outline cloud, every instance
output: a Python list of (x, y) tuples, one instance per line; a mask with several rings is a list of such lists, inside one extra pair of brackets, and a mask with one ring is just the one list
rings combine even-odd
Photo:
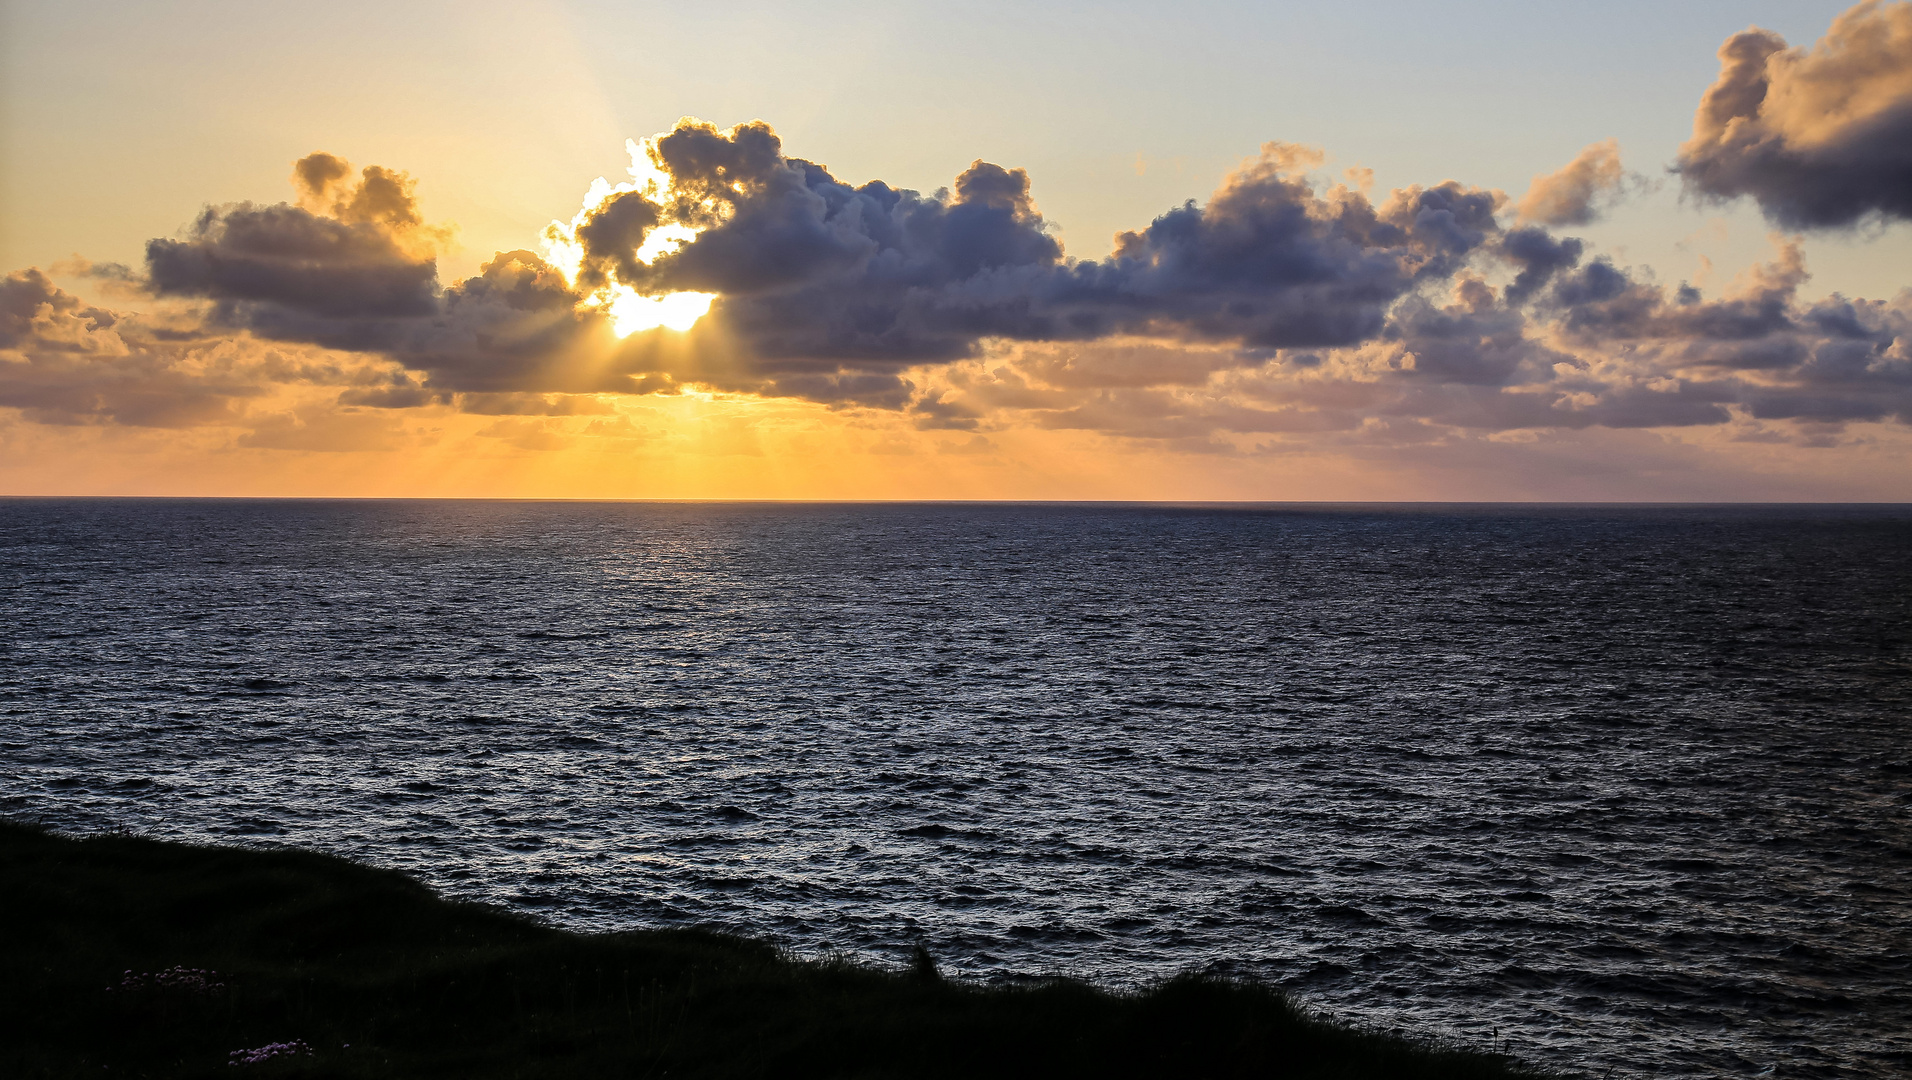
[(1695, 117), (1693, 137), (1682, 146), (1677, 167), (1690, 193), (1713, 200), (1752, 196), (1771, 220), (1790, 228), (1844, 227), (1873, 216), (1891, 221), (1912, 218), (1912, 3), (1866, 0), (1836, 18), (1826, 36), (1810, 49), (1788, 47), (1780, 36), (1755, 27), (1732, 37), (1720, 48), (1721, 73), (1705, 94)]
[(231, 417), (235, 401), (257, 393), (254, 384), (227, 371), (225, 351), (215, 342), (193, 351), (177, 345), (152, 345), (131, 337), (126, 319), (83, 302), (55, 286), (36, 268), (0, 278), (0, 406), (18, 409), (33, 421), (55, 424), (111, 423), (149, 427), (190, 427)]
[(403, 429), (391, 416), (308, 407), (273, 415), (254, 421), (251, 429), (237, 438), (236, 445), (245, 448), (316, 452), (368, 452), (394, 449), (402, 444)]
[[(1204, 207), (1190, 202), (1117, 239), (1115, 254), (1105, 261), (1069, 261), (1036, 206), (1028, 173), (977, 160), (946, 189), (927, 195), (875, 181), (852, 187), (818, 164), (785, 155), (776, 133), (760, 121), (724, 131), (689, 121), (646, 146), (660, 184), (614, 194), (574, 227), (583, 281), (610, 282), (648, 293), (695, 290), (719, 297), (693, 338), (712, 347), (676, 359), (632, 354), (671, 379), (836, 401), (895, 406), (909, 394), (899, 374), (910, 366), (971, 357), (985, 340), (1071, 341), (1142, 332), (1178, 340), (1226, 340), (1267, 347), (1352, 344), (1381, 331), (1387, 306), (1421, 282), (1449, 274), (1495, 234), (1503, 196), (1453, 183), (1394, 192), (1381, 206), (1341, 186), (1320, 193), (1304, 174), (1321, 160), (1320, 151), (1276, 142), (1230, 176)], [(697, 230), (691, 238), (645, 263), (633, 256), (657, 228)], [(745, 365), (716, 357), (718, 342)]]
[(482, 437), (500, 439), (517, 449), (534, 452), (549, 452), (565, 450), (575, 444), (575, 440), (563, 431), (540, 422), (517, 419), (502, 419), (483, 428), (476, 433)]
[(955, 180), (954, 190), (925, 195), (874, 181), (853, 188), (814, 163), (786, 156), (768, 124), (745, 124), (726, 132), (688, 121), (650, 144), (655, 165), (670, 179), (670, 189), (651, 198), (633, 192), (611, 201), (579, 234), (612, 213), (639, 220), (625, 208), (642, 199), (658, 221), (701, 230), (693, 238), (645, 266), (622, 263), (586, 242), (585, 265), (644, 292), (701, 291), (721, 296), (696, 336), (722, 341), (748, 365), (657, 363), (668, 373), (738, 388), (859, 401), (901, 400), (897, 372), (908, 365), (968, 356), (981, 338), (1000, 335), (1040, 337), (1056, 334), (1031, 291), (1053, 287), (1062, 252), (1031, 198), (1028, 174), (978, 161)]
[(156, 239), (147, 245), (149, 279), (155, 295), (215, 299), (214, 323), (344, 348), (371, 348), (389, 343), (379, 330), (397, 319), (434, 315), (438, 307), (435, 261), (415, 257), (385, 228), (373, 222), (346, 222), (283, 204), (263, 207), (243, 204), (207, 209), (180, 239)]
[(49, 268), (54, 275), (85, 279), (94, 282), (100, 291), (113, 298), (131, 300), (144, 299), (150, 296), (145, 275), (131, 267), (121, 263), (97, 263), (76, 255), (68, 259), (56, 262)]
[(31, 421), (59, 425), (111, 424), (134, 427), (175, 428), (247, 425), (252, 404), (279, 395), (289, 387), (364, 387), (404, 380), (404, 373), (383, 359), (310, 354), (278, 348), (253, 340), (178, 329), (165, 319), (99, 309), (60, 289), (38, 270), (30, 269), (0, 278), (0, 408), (12, 408)]
[(1535, 177), (1528, 191), (1519, 204), (1518, 214), (1520, 222), (1550, 226), (1587, 225), (1596, 220), (1602, 211), (1622, 196), (1628, 177), (1621, 163), (1617, 139), (1609, 139), (1587, 146), (1570, 163), (1554, 173)]
[(440, 288), (434, 254), (447, 232), (424, 224), (417, 211), (411, 180), (403, 174), (372, 165), (353, 183), (344, 161), (322, 152), (301, 159), (293, 171), (301, 204), (210, 206), (179, 238), (154, 240), (147, 245), (148, 286), (154, 295), (208, 300), (204, 323), (209, 329), (385, 356), (424, 376), (423, 389), (415, 393), (356, 391), (361, 404), (421, 403), (420, 393), (630, 390), (619, 370), (597, 362), (609, 340), (603, 313), (579, 309), (583, 297), (537, 254), (524, 250), (501, 252), (474, 277)]
[(606, 315), (578, 306), (583, 299), (544, 258), (525, 249), (498, 253), (478, 274), (445, 289), (430, 317), (391, 321), (387, 328), (386, 355), (425, 375), (427, 385), (438, 390), (495, 393), (544, 393), (635, 392), (628, 365), (617, 362)]
[(1576, 238), (1557, 238), (1540, 228), (1530, 226), (1511, 230), (1503, 236), (1496, 252), (1504, 260), (1518, 268), (1517, 277), (1507, 286), (1506, 297), (1509, 303), (1520, 303), (1535, 294), (1559, 273), (1577, 265), (1584, 251), (1584, 244)]
[(342, 159), (323, 152), (311, 154), (295, 163), (293, 177), (303, 209), (349, 224), (378, 226), (416, 252), (427, 254), (448, 239), (446, 230), (427, 228), (418, 210), (412, 180), (407, 174), (375, 166), (364, 168), (357, 183), (350, 181), (351, 165)]
[(608, 415), (615, 412), (611, 405), (594, 395), (564, 395), (493, 393), (466, 393), (455, 398), (459, 411), (479, 415), (506, 416), (547, 416)]
[(1797, 244), (1780, 239), (1772, 261), (1752, 269), (1724, 295), (1710, 300), (1688, 286), (1668, 290), (1604, 258), (1564, 272), (1522, 306), (1510, 306), (1479, 278), (1461, 278), (1445, 301), (1420, 292), (1396, 304), (1381, 335), (1354, 348), (1261, 351), (1219, 346), (1175, 346), (1173, 361), (1154, 359), (1160, 343), (1125, 339), (1069, 346), (1009, 345), (981, 361), (951, 366), (929, 392), (938, 418), (961, 418), (972, 431), (1032, 426), (1088, 429), (1127, 439), (1237, 441), (1246, 436), (1391, 444), (1528, 431), (1740, 425), (1768, 419), (1832, 425), (1854, 422), (1912, 422), (1912, 293), (1890, 303), (1833, 298), (1809, 304), (1797, 296), (1808, 275)]
[(1356, 345), (1381, 333), (1389, 306), (1421, 284), (1451, 277), (1501, 229), (1494, 216), (1504, 203), (1502, 194), (1452, 183), (1396, 190), (1378, 207), (1361, 194), (1338, 185), (1321, 194), (1293, 170), (1296, 148), (1268, 143), (1262, 156), (1228, 177), (1206, 206), (1186, 205), (1161, 216), (1145, 230), (1122, 234), (1110, 260), (1071, 266), (1058, 304), (1073, 325), (1102, 334), (1148, 332), (1162, 337), (1233, 342), (1269, 349)]
[[(926, 196), (874, 182), (851, 189), (819, 166), (786, 156), (767, 124), (717, 129), (689, 121), (649, 144), (655, 178), (601, 196), (573, 225), (578, 278), (593, 264), (609, 288), (716, 291), (718, 302), (689, 334), (653, 331), (617, 341), (592, 296), (543, 255), (503, 251), (472, 277), (441, 289), (416, 237), (429, 234), (398, 174), (312, 154), (295, 169), (302, 205), (210, 209), (182, 240), (155, 242), (149, 263), (153, 293), (195, 297), (200, 325), (168, 338), (155, 326), (78, 302), (34, 271), (12, 277), (0, 293), (0, 335), (28, 361), (8, 371), (0, 402), (69, 422), (250, 426), (241, 446), (317, 449), (384, 445), (391, 411), (434, 406), (509, 419), (612, 414), (606, 394), (674, 391), (688, 385), (900, 412), (918, 428), (982, 432), (1016, 426), (1080, 430), (1229, 453), (1239, 438), (1427, 441), (1446, 433), (1717, 425), (1748, 419), (1833, 425), (1909, 417), (1906, 302), (1800, 301), (1804, 256), (1792, 241), (1716, 300), (1685, 285), (1671, 291), (1538, 225), (1503, 228), (1504, 195), (1454, 182), (1397, 189), (1381, 199), (1309, 178), (1320, 152), (1273, 142), (1229, 176), (1206, 204), (1187, 203), (1120, 237), (1109, 259), (1073, 262), (1049, 234), (1024, 172), (976, 162), (949, 189)], [(566, 447), (573, 436), (543, 420), (510, 419), (485, 430), (523, 449)], [(325, 405), (262, 412), (246, 404), (290, 383), (335, 387)], [(269, 341), (359, 349), (359, 366), (260, 352)], [(602, 220), (646, 222), (640, 230), (593, 230)], [(675, 245), (652, 245), (653, 231), (683, 228)], [(408, 285), (384, 289), (395, 266)]]
[(17, 349), (32, 341), (44, 349), (87, 352), (116, 348), (106, 334), (117, 320), (111, 313), (82, 303), (79, 299), (54, 286), (38, 268), (13, 273), (0, 280), (0, 349)]
[(320, 152), (298, 161), (293, 174), (301, 204), (209, 206), (180, 238), (152, 240), (147, 246), (148, 286), (155, 296), (210, 300), (204, 319), (207, 328), (276, 340), (381, 354), (423, 375), (432, 392), (629, 389), (615, 376), (578, 357), (579, 340), (604, 335), (602, 314), (578, 310), (580, 295), (538, 255), (524, 250), (500, 253), (474, 277), (440, 289), (434, 254), (448, 232), (421, 221), (409, 176), (377, 166), (366, 167), (354, 183), (345, 161)]

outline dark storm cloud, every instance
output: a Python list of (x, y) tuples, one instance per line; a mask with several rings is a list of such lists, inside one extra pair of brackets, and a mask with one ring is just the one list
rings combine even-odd
[(1721, 71), (1696, 113), (1693, 138), (1681, 148), (1678, 168), (1690, 192), (1709, 198), (1753, 197), (1772, 220), (1793, 228), (1849, 226), (1869, 216), (1903, 220), (1912, 217), (1912, 4), (1867, 0), (1837, 17), (1826, 37), (1811, 49), (1789, 49), (1780, 36), (1757, 28), (1733, 36), (1720, 48)]

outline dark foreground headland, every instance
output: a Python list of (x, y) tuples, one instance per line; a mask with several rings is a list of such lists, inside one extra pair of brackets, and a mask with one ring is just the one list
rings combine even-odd
[(257, 1075), (453, 1077), (867, 1077), (986, 1076), (1531, 1077), (1542, 1074), (1499, 1054), (1427, 1046), (1312, 1019), (1271, 988), (1190, 975), (1129, 995), (1062, 979), (1006, 988), (943, 980), (923, 955), (912, 971), (793, 959), (758, 941), (688, 930), (576, 935), (497, 908), (446, 901), (406, 876), (311, 852), (192, 846), (127, 836), (67, 837), (0, 822), (0, 1006), (14, 1034), (0, 1042), (0, 1074), (8, 1077)]

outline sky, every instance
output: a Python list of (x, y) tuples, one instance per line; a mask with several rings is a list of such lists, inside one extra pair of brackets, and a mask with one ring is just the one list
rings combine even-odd
[(81, 1), (0, 9), (0, 494), (1271, 500), (1912, 501), (1912, 4), (1791, 2), (976, 4), (337, 3), (325, 6)]

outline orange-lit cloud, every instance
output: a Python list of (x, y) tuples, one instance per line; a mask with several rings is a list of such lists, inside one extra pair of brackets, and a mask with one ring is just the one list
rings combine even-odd
[(1873, 215), (1891, 219), (1912, 219), (1912, 4), (1866, 0), (1836, 18), (1826, 37), (1810, 49), (1789, 47), (1779, 35), (1755, 28), (1730, 38), (1720, 49), (1721, 70), (1695, 116), (1693, 137), (1681, 148), (1679, 170), (1693, 193), (1718, 199), (1752, 195), (1773, 220), (1789, 227), (1846, 226)]
[(1628, 185), (1629, 178), (1622, 165), (1617, 140), (1609, 139), (1587, 146), (1567, 165), (1554, 173), (1535, 177), (1528, 191), (1519, 204), (1519, 217), (1522, 222), (1550, 226), (1585, 225), (1594, 221), (1605, 208), (1620, 197)]

